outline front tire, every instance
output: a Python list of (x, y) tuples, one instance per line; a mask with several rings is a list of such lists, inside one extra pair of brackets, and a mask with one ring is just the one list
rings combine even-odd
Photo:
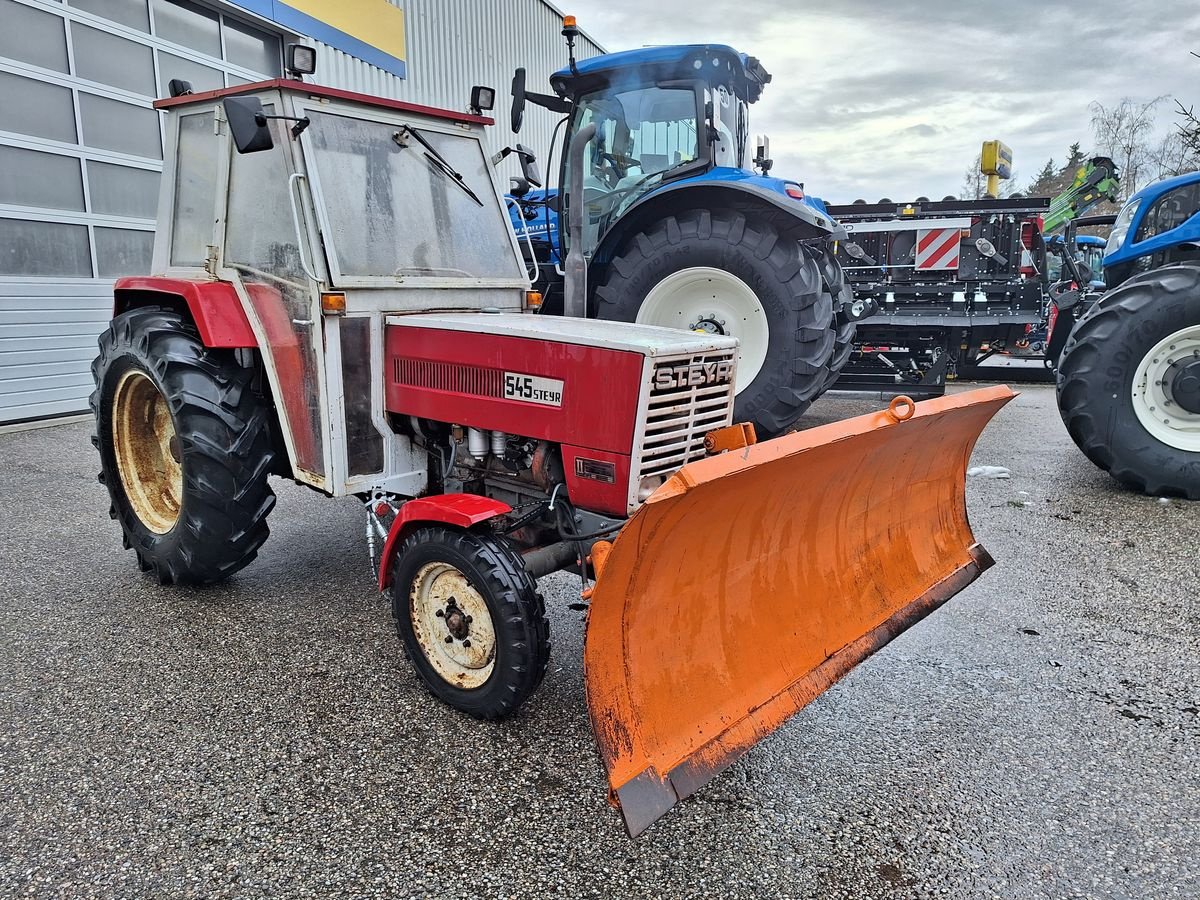
[(520, 558), (504, 538), (485, 533), (460, 531), (433, 526), (417, 529), (398, 549), (392, 571), (392, 605), (398, 633), (414, 669), (431, 693), (450, 706), (479, 719), (496, 720), (512, 715), (542, 682), (549, 659), (549, 631), (543, 601)]
[(269, 411), (253, 385), (253, 371), (239, 366), (231, 351), (205, 348), (191, 323), (173, 311), (143, 307), (117, 316), (99, 339), (99, 354), (91, 368), (97, 386), (89, 401), (97, 422), (93, 442), (102, 456), (99, 480), (106, 485), (111, 498), (110, 515), (121, 524), (125, 548), (134, 549), (140, 569), (153, 573), (161, 583), (206, 584), (222, 580), (251, 562), (268, 536), (267, 517), (276, 500), (267, 480), (273, 460)]
[(668, 217), (634, 236), (606, 269), (594, 293), (594, 313), (602, 319), (732, 334), (742, 341), (734, 419), (753, 422), (760, 437), (772, 437), (788, 429), (805, 411), (826, 384), (834, 341), (832, 296), (825, 290), (820, 266), (808, 248), (781, 235), (767, 223), (731, 210), (695, 210)]
[(1123, 483), (1146, 494), (1200, 499), (1200, 267), (1176, 264), (1128, 282), (1103, 296), (1075, 327), (1067, 343), (1058, 370), (1057, 391), (1060, 413), (1071, 437), (1090, 460)]

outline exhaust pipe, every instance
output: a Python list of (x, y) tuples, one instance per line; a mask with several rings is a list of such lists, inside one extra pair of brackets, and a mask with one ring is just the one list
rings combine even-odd
[(568, 212), (568, 237), (570, 245), (564, 266), (564, 315), (572, 317), (586, 317), (587, 282), (586, 262), (582, 250), (583, 211), (582, 207), (583, 187), (583, 163), (586, 146), (595, 136), (597, 126), (593, 123), (580, 130), (572, 140), (569, 150), (570, 177), (567, 194)]

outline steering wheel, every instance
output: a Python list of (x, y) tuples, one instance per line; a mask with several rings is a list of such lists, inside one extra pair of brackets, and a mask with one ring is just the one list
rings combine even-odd
[(602, 150), (598, 155), (601, 160), (609, 163), (610, 171), (617, 177), (613, 179), (605, 178), (610, 181), (610, 186), (614, 186), (628, 174), (628, 170), (634, 166), (640, 166), (640, 161), (631, 157)]

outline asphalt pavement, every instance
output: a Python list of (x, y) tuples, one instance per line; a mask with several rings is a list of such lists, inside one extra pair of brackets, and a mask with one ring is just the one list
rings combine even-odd
[[(415, 680), (367, 568), (361, 507), (279, 482), (271, 535), (258, 560), (223, 586), (200, 590), (161, 587), (138, 572), (111, 521), (87, 422), (0, 435), (0, 849), (0, 895), (59, 897), (714, 897), (863, 898), (886, 897), (1197, 897), (1200, 893), (1200, 504), (1138, 496), (1121, 489), (1075, 450), (1055, 413), (1052, 387), (1033, 385), (1003, 411), (981, 438), (972, 463), (1009, 468), (1010, 479), (969, 478), (969, 508), (976, 535), (998, 561), (978, 582), (873, 657), (635, 842), (605, 802), (605, 779), (588, 730), (581, 673), (582, 613), (569, 610), (579, 584), (566, 574), (543, 581), (552, 623), (553, 659), (545, 684), (516, 719), (500, 724), (479, 723), (436, 703)], [(878, 408), (879, 401), (829, 396), (814, 406), (808, 425)]]

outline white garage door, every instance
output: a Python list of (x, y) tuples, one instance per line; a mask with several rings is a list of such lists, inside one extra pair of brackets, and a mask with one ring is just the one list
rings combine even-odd
[(170, 79), (185, 79), (199, 92), (279, 75), (281, 62), (280, 36), (213, 9), (183, 0), (0, 0), (0, 423), (85, 411), (91, 387), (90, 362), (96, 352), (96, 339), (111, 314), (111, 285), (115, 276), (149, 272), (162, 150), (160, 116), (150, 107), (154, 98), (167, 95)]

